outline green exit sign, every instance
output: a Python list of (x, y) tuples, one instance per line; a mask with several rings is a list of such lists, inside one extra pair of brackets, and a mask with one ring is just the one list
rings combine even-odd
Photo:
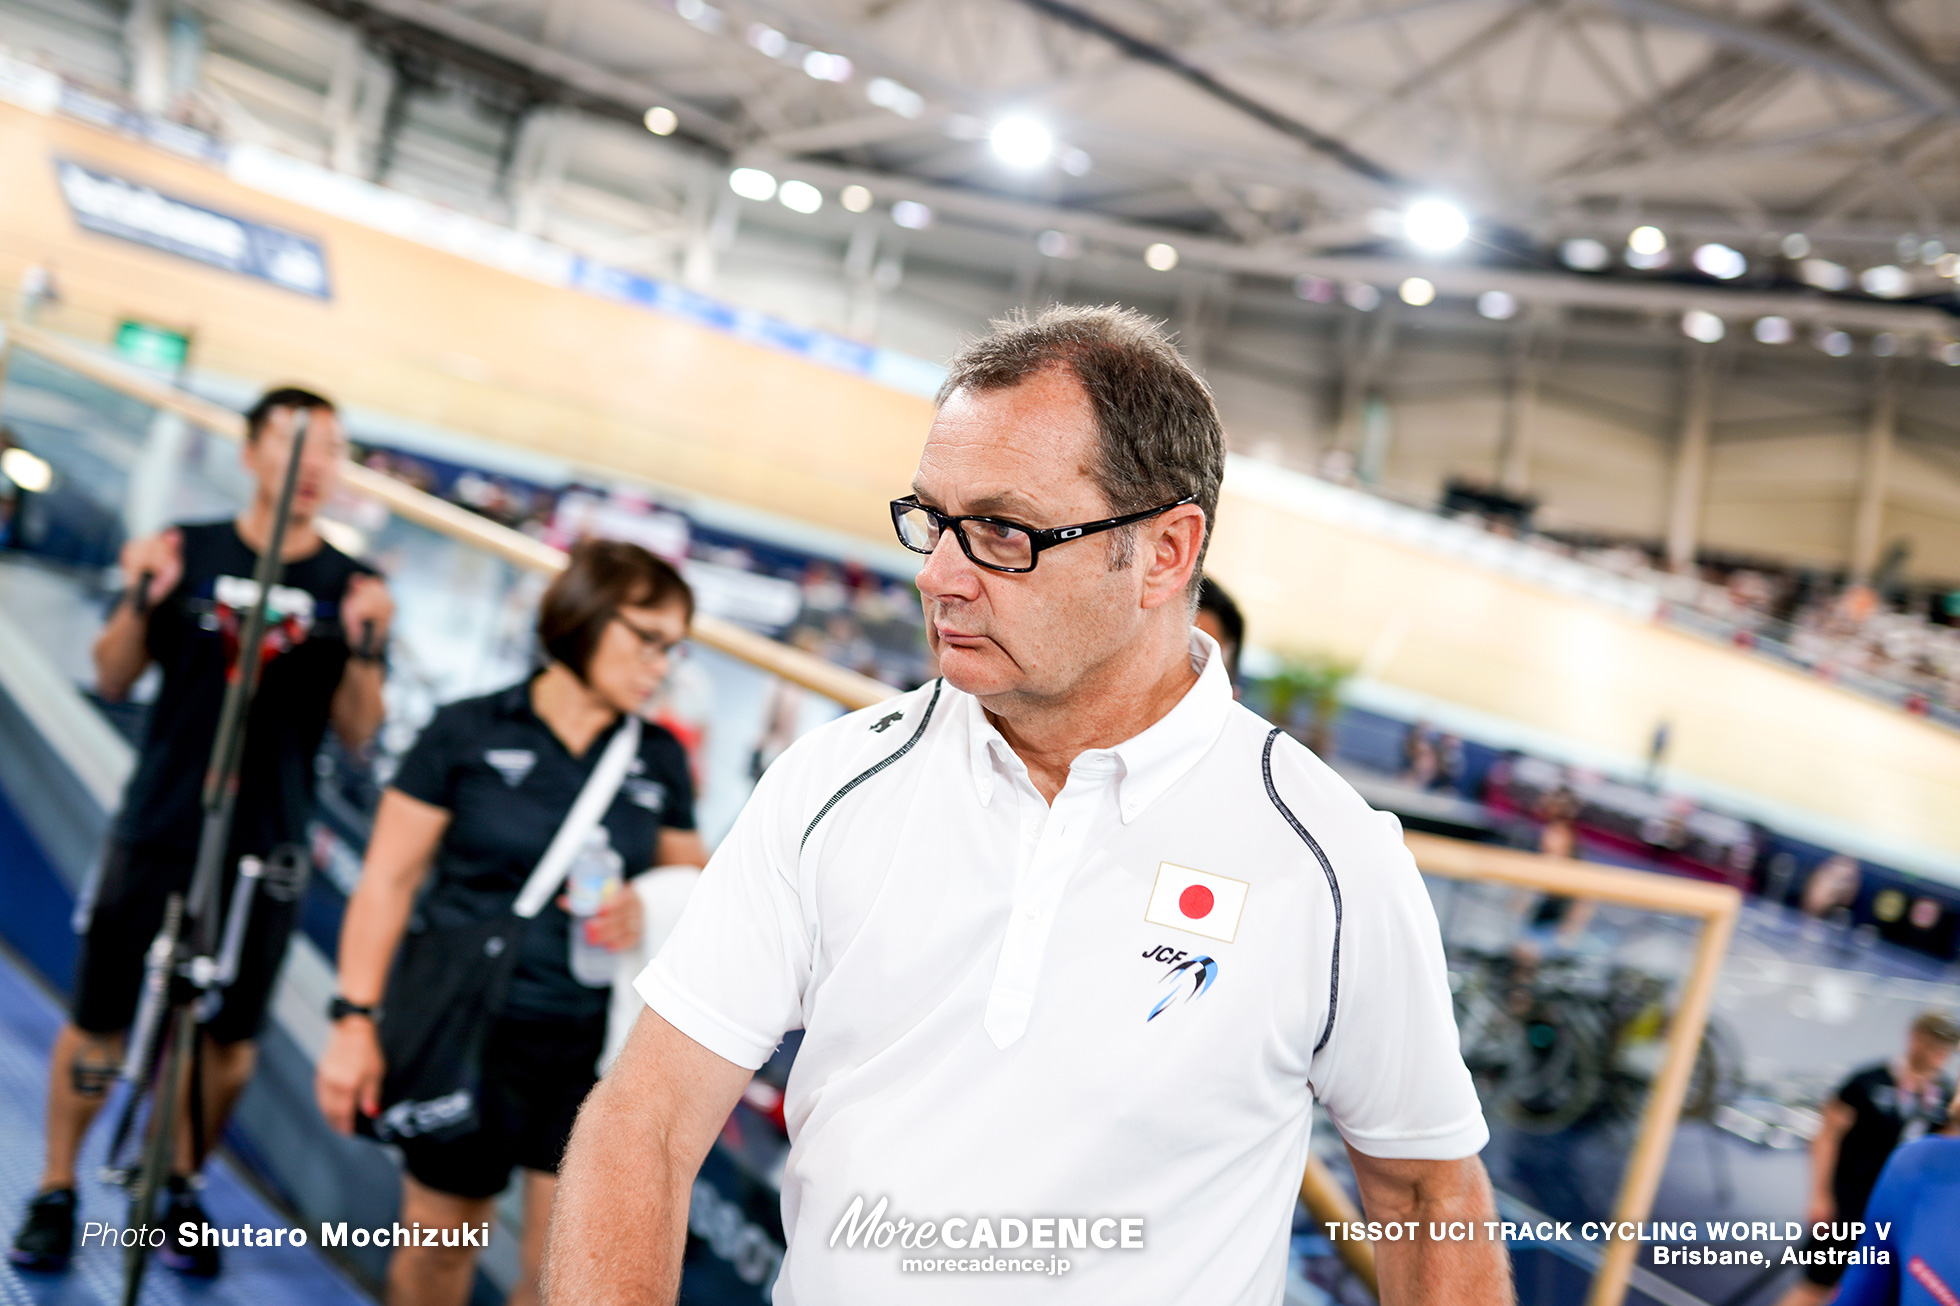
[(115, 338), (116, 351), (127, 359), (140, 365), (174, 373), (181, 370), (187, 357), (190, 343), (188, 334), (133, 320), (119, 322)]

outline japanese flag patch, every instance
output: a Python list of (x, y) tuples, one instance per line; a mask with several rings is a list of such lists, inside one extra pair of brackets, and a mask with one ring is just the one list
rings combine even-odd
[(1180, 929), (1227, 943), (1234, 941), (1249, 891), (1249, 883), (1163, 862), (1160, 866), (1144, 918), (1150, 923)]

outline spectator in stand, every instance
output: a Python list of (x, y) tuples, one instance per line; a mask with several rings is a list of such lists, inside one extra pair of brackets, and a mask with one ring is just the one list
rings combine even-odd
[[(1855, 1263), (1847, 1269), (1834, 1306), (1945, 1306), (1960, 1299), (1960, 1164), (1960, 1137), (1927, 1137), (1901, 1146), (1886, 1164), (1866, 1208), (1867, 1230), (1859, 1246), (1887, 1253), (1884, 1263)], [(1948, 1136), (1960, 1131), (1960, 1094), (1948, 1103)]]
[[(1596, 904), (1590, 900), (1577, 900), (1562, 895), (1548, 894), (1536, 898), (1523, 936), (1513, 948), (1514, 958), (1525, 963), (1535, 962), (1545, 951), (1567, 951), (1580, 938), (1594, 914)], [(1544, 798), (1538, 813), (1544, 823), (1539, 834), (1538, 851), (1550, 857), (1577, 858), (1576, 821), (1582, 806), (1572, 789), (1562, 786)]]
[(1804, 914), (1820, 920), (1836, 918), (1856, 901), (1862, 878), (1857, 860), (1845, 854), (1835, 854), (1819, 864), (1806, 881), (1801, 894), (1801, 906)]
[(1213, 578), (1206, 576), (1201, 582), (1194, 625), (1212, 637), (1220, 646), (1236, 698), (1240, 695), (1240, 656), (1244, 641), (1245, 627), (1244, 617), (1234, 601)]
[[(1948, 1105), (1955, 1087), (1943, 1072), (1960, 1040), (1960, 1023), (1944, 1012), (1926, 1011), (1911, 1024), (1903, 1056), (1895, 1061), (1863, 1067), (1845, 1080), (1824, 1107), (1822, 1124), (1811, 1145), (1811, 1195), (1804, 1222), (1807, 1228), (1821, 1222), (1847, 1224), (1865, 1219), (1875, 1184), (1896, 1147), (1949, 1125)], [(1856, 1245), (1855, 1240), (1821, 1240), (1812, 1235), (1804, 1248), (1822, 1261), (1804, 1265), (1801, 1279), (1781, 1300), (1778, 1306), (1818, 1306), (1829, 1299), (1845, 1269), (1844, 1258)]]

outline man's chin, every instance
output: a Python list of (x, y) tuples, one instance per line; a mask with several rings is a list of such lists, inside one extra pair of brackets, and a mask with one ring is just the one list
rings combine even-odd
[(1014, 688), (1018, 682), (1013, 668), (998, 651), (990, 645), (979, 648), (944, 646), (939, 650), (939, 668), (944, 681), (955, 688), (978, 697), (985, 698)]

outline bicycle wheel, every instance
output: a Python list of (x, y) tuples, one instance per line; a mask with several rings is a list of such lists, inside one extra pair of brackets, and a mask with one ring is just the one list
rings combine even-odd
[(1520, 1021), (1514, 1055), (1498, 1085), (1499, 1109), (1504, 1118), (1523, 1132), (1549, 1135), (1567, 1129), (1584, 1117), (1599, 1100), (1605, 1070), (1598, 1018), (1584, 1004), (1561, 1002), (1540, 1003)]

